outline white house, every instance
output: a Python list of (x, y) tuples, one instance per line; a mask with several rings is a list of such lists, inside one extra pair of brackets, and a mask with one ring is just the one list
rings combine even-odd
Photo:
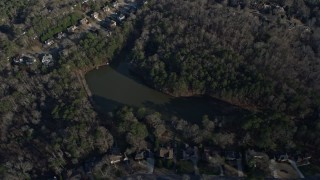
[(125, 19), (125, 16), (122, 14), (121, 13), (118, 17), (118, 20), (121, 21)]
[(42, 64), (47, 65), (49, 65), (53, 63), (53, 58), (51, 54), (45, 54), (42, 58)]
[(54, 42), (51, 38), (50, 40), (46, 40), (45, 43), (47, 46), (51, 46)]

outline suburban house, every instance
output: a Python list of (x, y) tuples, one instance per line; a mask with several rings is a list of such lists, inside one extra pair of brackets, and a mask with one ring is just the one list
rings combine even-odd
[(109, 12), (110, 10), (109, 6), (105, 6), (104, 8), (103, 6), (103, 11), (105, 12)]
[(80, 24), (83, 25), (88, 25), (89, 23), (88, 19), (86, 18), (84, 18), (80, 20)]
[(213, 159), (219, 156), (220, 156), (220, 152), (217, 150), (210, 148), (204, 148), (203, 160), (208, 161), (206, 162), (211, 162)]
[(136, 154), (134, 159), (137, 160), (143, 160), (145, 157), (145, 151), (143, 151), (136, 153)]
[(133, 9), (131, 8), (122, 8), (120, 11), (121, 13), (127, 16), (130, 16), (131, 13), (133, 13)]
[(53, 63), (53, 58), (51, 54), (45, 54), (42, 58), (42, 62), (41, 60), (42, 64), (49, 66), (47, 65), (49, 65)]
[(279, 16), (284, 16), (286, 13), (285, 9), (282, 7), (277, 5), (273, 10), (273, 13)]
[(48, 40), (46, 40), (45, 43), (47, 46), (52, 46), (50, 45), (54, 44), (54, 40), (50, 39)]
[(126, 154), (125, 152), (124, 155), (123, 161), (127, 163), (128, 163), (129, 159)]
[(187, 143), (186, 146), (182, 153), (183, 153), (183, 159), (186, 160), (187, 160), (193, 157), (196, 157), (195, 150), (196, 152), (195, 148), (197, 147), (191, 148), (193, 147), (190, 147)]
[(112, 164), (117, 163), (122, 161), (124, 156), (122, 154), (119, 147), (118, 147), (115, 143), (109, 151), (110, 153), (109, 157), (111, 165)]
[(94, 14), (93, 12), (91, 16), (98, 21), (102, 21), (101, 20), (99, 17), (99, 13), (98, 12), (94, 12)]
[(111, 164), (115, 164), (121, 162), (123, 157), (122, 155), (110, 155), (109, 158)]
[(107, 37), (110, 37), (112, 35), (112, 31), (106, 31)]
[(276, 153), (274, 156), (275, 160), (279, 162), (284, 162), (289, 160), (289, 155), (286, 153)]
[(165, 148), (161, 147), (163, 148), (160, 148), (159, 153), (159, 157), (162, 158), (169, 159), (173, 159), (173, 149), (169, 147)]
[(308, 154), (300, 154), (296, 156), (295, 159), (297, 166), (300, 166), (309, 165), (310, 163), (311, 156)]
[(125, 19), (125, 16), (122, 14), (121, 13), (118, 17), (118, 20), (121, 21)]
[(26, 55), (22, 54), (21, 55), (17, 55), (17, 56), (13, 58), (13, 62), (17, 64), (20, 64), (25, 63), (27, 65), (31, 65), (37, 61), (36, 58), (30, 55)]
[(253, 150), (248, 150), (246, 153), (247, 158), (250, 157), (256, 158), (257, 159), (261, 159), (266, 158), (269, 156), (266, 154), (261, 152), (257, 152)]
[(81, 8), (83, 12), (88, 12), (90, 9), (90, 7), (87, 2), (85, 2), (81, 4)]
[(148, 4), (148, 1), (146, 0), (142, 0), (142, 4), (144, 5)]
[(253, 150), (248, 150), (247, 152), (246, 150), (245, 158), (247, 163), (253, 163), (253, 167), (261, 166), (263, 164), (267, 164), (265, 163), (269, 161), (269, 158), (267, 154), (262, 152), (257, 152)]
[(66, 35), (66, 34), (62, 32), (61, 32), (57, 34), (57, 39), (61, 39), (67, 36)]
[(112, 28), (117, 26), (117, 25), (116, 21), (112, 20), (111, 20), (110, 24), (110, 28), (111, 26)]
[(24, 61), (22, 57), (22, 55), (18, 55), (13, 58), (13, 62), (17, 64), (23, 63)]
[(264, 10), (266, 11), (270, 11), (272, 7), (270, 7), (272, 6), (268, 4), (264, 4), (263, 7)]
[(112, 7), (115, 8), (119, 6), (117, 5), (119, 5), (117, 1), (116, 1), (112, 3)]
[(68, 28), (67, 29), (67, 30), (69, 33), (74, 32), (77, 28), (78, 27), (74, 25)]
[(25, 64), (30, 65), (31, 65), (37, 61), (37, 59), (31, 55), (25, 55), (22, 57), (24, 60)]

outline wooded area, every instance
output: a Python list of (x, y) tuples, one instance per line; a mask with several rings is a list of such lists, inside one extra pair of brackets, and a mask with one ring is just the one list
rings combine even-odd
[[(320, 44), (319, 7), (302, 1), (280, 1), (288, 10), (282, 15), (270, 15), (272, 11), (255, 14), (249, 11), (250, 1), (228, 1), (233, 8), (225, 7), (212, 1), (168, 1), (160, 0), (145, 18), (142, 36), (136, 42), (133, 55), (134, 70), (140, 74), (151, 86), (161, 91), (177, 96), (185, 96), (206, 94), (246, 107), (254, 107), (259, 113), (247, 119), (244, 129), (247, 133), (251, 145), (269, 149), (294, 147), (296, 145), (304, 145), (308, 144), (318, 149), (317, 145), (320, 141), (317, 128), (320, 123), (318, 112), (320, 103), (319, 85), (320, 71), (319, 52)], [(299, 134), (299, 141), (293, 142), (294, 137)], [(290, 27), (295, 22), (296, 26)], [(279, 133), (275, 138), (275, 132)], [(265, 128), (266, 132), (260, 130)], [(280, 118), (283, 123), (279, 123)]]
[[(77, 12), (65, 11), (66, 15), (62, 15), (63, 7), (70, 9), (69, 5), (62, 1), (58, 2), (30, 1), (4, 1), (0, 7), (1, 13), (11, 10), (13, 14), (7, 13), (1, 14), (2, 21), (0, 27), (0, 51), (0, 83), (0, 179), (7, 179), (47, 179), (57, 175), (61, 176), (80, 166), (94, 154), (105, 154), (113, 144), (113, 136), (103, 123), (105, 120), (98, 116), (91, 104), (86, 93), (81, 84), (77, 73), (111, 61), (114, 55), (124, 46), (128, 36), (132, 29), (133, 20), (112, 32), (112, 37), (107, 37), (105, 32), (98, 31), (92, 31), (81, 34), (79, 43), (68, 39), (63, 39), (61, 53), (54, 54), (55, 63), (54, 67), (42, 67), (36, 63), (30, 66), (21, 66), (11, 63), (13, 57), (17, 54), (22, 53), (39, 44), (34, 37), (40, 37), (39, 40), (44, 41), (55, 36), (58, 32), (65, 32), (67, 27), (77, 24), (82, 15)], [(13, 20), (20, 8), (27, 12), (25, 15), (23, 25), (5, 23), (9, 20)], [(99, 8), (105, 3), (97, 1), (95, 5)], [(41, 6), (46, 6), (45, 10), (39, 11)], [(78, 2), (69, 0), (70, 5)], [(60, 14), (57, 14), (58, 9)]]
[[(54, 176), (66, 174), (83, 165), (94, 155), (104, 156), (117, 141), (122, 140), (123, 146), (128, 154), (148, 147), (148, 142), (152, 142), (154, 151), (159, 149), (159, 139), (173, 132), (182, 140), (197, 145), (210, 145), (224, 149), (229, 146), (235, 146), (239, 148), (255, 148), (267, 151), (289, 150), (308, 151), (315, 154), (320, 151), (320, 34), (320, 0), (152, 0), (145, 9), (137, 10), (136, 16), (130, 16), (127, 21), (113, 30), (111, 35), (107, 35), (105, 29), (91, 30), (77, 34), (69, 33), (67, 38), (59, 40), (59, 44), (54, 47), (45, 47), (41, 42), (53, 37), (75, 23), (86, 14), (81, 8), (82, 1), (72, 0), (48, 1), (36, 0), (23, 1), (15, 0), (0, 1), (0, 179), (48, 179)], [(80, 82), (78, 73), (111, 61), (126, 44), (129, 38), (133, 39), (138, 36), (133, 49), (126, 52), (131, 60), (132, 70), (141, 76), (147, 84), (160, 91), (176, 96), (208, 95), (248, 109), (252, 113), (240, 120), (230, 124), (224, 123), (220, 118), (210, 119), (204, 115), (202, 120), (192, 123), (177, 117), (165, 118), (162, 114), (143, 108), (121, 107), (108, 116), (102, 115), (93, 106)], [(11, 63), (17, 54), (33, 52), (38, 56), (44, 54), (43, 50), (52, 51), (55, 62), (53, 67), (45, 67), (37, 63), (27, 66)], [(109, 164), (105, 165), (106, 159), (102, 158), (101, 162), (97, 163), (93, 171), (97, 177), (116, 178), (120, 174), (118, 170)], [(100, 10), (105, 4), (110, 5), (111, 1), (97, 0), (88, 4), (91, 10)]]

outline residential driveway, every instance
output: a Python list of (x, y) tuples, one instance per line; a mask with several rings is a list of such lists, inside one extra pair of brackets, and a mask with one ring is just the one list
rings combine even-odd
[(241, 159), (237, 159), (238, 174), (239, 177), (243, 177), (244, 176), (242, 164), (242, 160)]
[(305, 178), (301, 171), (299, 170), (295, 162), (291, 160), (289, 160), (289, 162), (291, 165), (296, 171), (300, 178)]
[(195, 148), (194, 151), (194, 155), (195, 153), (194, 157), (191, 157), (190, 160), (192, 161), (194, 168), (195, 175), (199, 175), (199, 170), (197, 165), (199, 160), (198, 153), (198, 148)]
[(147, 158), (147, 162), (148, 174), (153, 174), (154, 168), (154, 162), (155, 162), (153, 158)]
[(221, 164), (219, 164), (220, 172), (220, 176), (224, 176), (224, 172)]
[(276, 163), (274, 159), (273, 158), (270, 162), (270, 163), (269, 167), (272, 172), (273, 177), (275, 178), (279, 178), (278, 174), (277, 173), (275, 165), (276, 167)]

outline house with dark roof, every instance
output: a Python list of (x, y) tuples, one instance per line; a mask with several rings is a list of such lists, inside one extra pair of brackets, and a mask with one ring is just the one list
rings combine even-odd
[(250, 149), (246, 151), (245, 155), (245, 159), (247, 164), (252, 163), (253, 167), (261, 166), (260, 167), (265, 164), (269, 161), (269, 157), (266, 153), (254, 151)]
[(192, 147), (187, 144), (185, 144), (185, 148), (182, 151), (182, 159), (184, 160), (188, 160), (194, 158), (198, 158), (198, 147), (194, 146), (195, 147)]
[(81, 4), (81, 8), (83, 12), (88, 12), (90, 9), (90, 7), (88, 3), (87, 2), (84, 2)]
[(293, 157), (294, 161), (296, 162), (297, 166), (302, 166), (311, 164), (310, 163), (311, 155), (307, 153), (303, 154), (304, 153), (299, 153)]
[(17, 56), (13, 58), (13, 62), (17, 64), (21, 64), (23, 63), (27, 65), (31, 65), (37, 61), (36, 58), (30, 55), (20, 54), (22, 55), (17, 55)]
[(226, 160), (232, 161), (240, 158), (240, 153), (233, 151), (225, 151), (224, 155)]
[(36, 58), (29, 56), (25, 56), (24, 59), (24, 63), (25, 61), (26, 65), (31, 65), (36, 62)]
[(137, 152), (134, 159), (138, 161), (141, 160), (145, 159), (145, 151), (140, 151), (142, 152)]
[(165, 148), (162, 147), (162, 149), (161, 147), (158, 153), (159, 157), (162, 158), (169, 159), (173, 159), (173, 149), (169, 147)]
[(83, 25), (88, 25), (89, 23), (88, 19), (86, 18), (84, 18), (80, 20), (80, 24)]
[(18, 55), (13, 58), (13, 62), (17, 64), (23, 63), (23, 60), (22, 55)]

